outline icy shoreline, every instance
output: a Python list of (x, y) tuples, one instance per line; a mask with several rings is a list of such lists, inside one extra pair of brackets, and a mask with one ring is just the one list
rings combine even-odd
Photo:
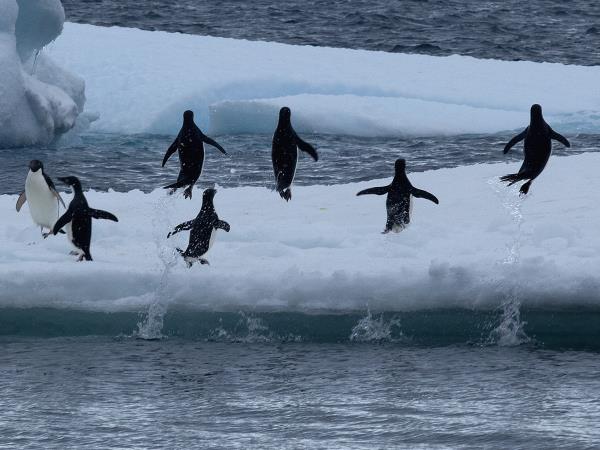
[[(481, 165), (410, 174), (414, 185), (438, 195), (440, 206), (416, 199), (411, 227), (400, 234), (380, 235), (385, 219), (384, 197), (354, 197), (357, 191), (380, 181), (343, 185), (294, 187), (294, 200), (288, 205), (266, 188), (248, 187), (219, 189), (214, 202), (219, 216), (231, 224), (231, 233), (221, 233), (208, 256), (211, 266), (189, 269), (172, 253), (175, 246), (185, 245), (186, 236), (165, 240), (169, 228), (196, 215), (200, 205), (199, 189), (191, 202), (179, 197), (166, 197), (164, 191), (116, 193), (87, 192), (90, 206), (113, 211), (121, 222), (95, 221), (92, 245), (93, 263), (77, 263), (67, 255), (69, 248), (63, 236), (42, 240), (26, 209), (14, 213), (15, 195), (0, 195), (0, 208), (8, 212), (0, 221), (0, 307), (52, 307), (85, 309), (97, 311), (140, 311), (157, 302), (166, 307), (178, 306), (204, 310), (236, 311), (240, 309), (300, 311), (347, 311), (351, 310), (406, 311), (434, 308), (497, 308), (516, 292), (520, 303), (525, 307), (600, 306), (600, 241), (597, 237), (598, 209), (590, 207), (600, 182), (596, 172), (600, 155), (585, 154), (563, 158), (553, 157), (545, 173), (533, 184), (531, 194), (519, 207), (524, 219), (520, 231), (511, 214), (518, 199), (515, 192), (497, 184), (497, 176), (516, 170), (516, 163)], [(518, 263), (511, 252), (518, 251)]]

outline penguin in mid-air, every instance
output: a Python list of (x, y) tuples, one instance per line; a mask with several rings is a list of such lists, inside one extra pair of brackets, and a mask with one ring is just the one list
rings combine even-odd
[(183, 223), (175, 227), (174, 230), (168, 233), (167, 238), (181, 231), (187, 230), (191, 230), (187, 249), (184, 251), (179, 248), (176, 249), (183, 257), (189, 269), (196, 262), (203, 264), (210, 264), (203, 256), (209, 251), (215, 240), (217, 230), (222, 229), (229, 233), (230, 225), (226, 222), (219, 219), (214, 207), (213, 200), (216, 193), (215, 189), (209, 188), (204, 191), (201, 210), (195, 219)]
[(370, 194), (381, 195), (387, 194), (386, 204), (387, 212), (387, 220), (385, 229), (383, 235), (391, 231), (398, 232), (403, 230), (410, 222), (410, 216), (412, 208), (411, 196), (427, 199), (439, 205), (438, 199), (430, 193), (413, 187), (408, 178), (405, 171), (406, 163), (404, 159), (397, 159), (395, 163), (395, 175), (390, 185), (379, 187), (375, 187), (363, 190), (357, 193), (357, 196)]
[[(29, 171), (25, 183), (25, 189), (17, 199), (16, 207), (18, 213), (27, 200), (29, 204), (29, 210), (34, 223), (40, 226), (42, 235), (45, 238), (49, 235), (59, 216), (59, 204), (66, 208), (65, 203), (57, 191), (51, 178), (44, 172), (43, 163), (38, 160), (32, 160), (29, 164)], [(45, 233), (44, 228), (50, 231)]]
[(557, 140), (567, 147), (571, 147), (569, 141), (563, 136), (553, 130), (545, 121), (542, 114), (542, 109), (540, 105), (536, 104), (531, 106), (530, 115), (530, 125), (522, 132), (510, 140), (506, 145), (503, 152), (505, 154), (517, 143), (524, 139), (524, 160), (518, 173), (505, 175), (499, 179), (503, 182), (508, 182), (510, 186), (522, 180), (529, 180), (521, 186), (520, 192), (523, 196), (527, 194), (534, 179), (538, 177), (544, 169), (549, 159), (552, 149), (551, 139)]
[(223, 153), (227, 155), (227, 153), (222, 146), (208, 136), (204, 135), (194, 122), (194, 115), (192, 111), (188, 110), (183, 113), (183, 124), (177, 136), (166, 152), (162, 163), (162, 167), (164, 167), (169, 158), (178, 150), (180, 163), (180, 172), (176, 183), (163, 187), (166, 189), (171, 189), (173, 194), (179, 187), (188, 186), (183, 193), (185, 198), (192, 198), (192, 190), (194, 185), (202, 173), (204, 158), (204, 143), (209, 144), (215, 147)]
[(301, 139), (294, 130), (291, 124), (291, 110), (287, 107), (282, 107), (279, 113), (279, 121), (273, 137), (272, 146), (272, 160), (274, 173), (276, 181), (276, 189), (282, 198), (288, 201), (291, 199), (291, 185), (295, 175), (298, 158), (298, 148), (307, 153), (316, 161), (318, 161), (318, 154), (314, 147)]
[(78, 178), (71, 176), (69, 177), (59, 177), (58, 179), (72, 188), (74, 196), (68, 207), (66, 212), (60, 217), (54, 226), (52, 232), (55, 236), (63, 227), (67, 226), (67, 233), (70, 241), (78, 250), (78, 261), (86, 260), (91, 262), (90, 246), (92, 230), (92, 218), (97, 219), (106, 219), (118, 222), (117, 217), (106, 211), (90, 208), (84, 195), (81, 184)]

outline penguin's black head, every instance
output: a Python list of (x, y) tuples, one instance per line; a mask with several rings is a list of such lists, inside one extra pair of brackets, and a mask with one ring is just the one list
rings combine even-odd
[(194, 118), (194, 114), (193, 111), (189, 110), (187, 110), (183, 113), (183, 117), (184, 123), (193, 123)]
[(70, 177), (58, 177), (58, 181), (59, 180), (67, 185), (68, 185), (75, 189), (77, 188), (81, 189), (81, 184), (78, 178), (73, 176), (68, 176)]
[(42, 169), (43, 171), (43, 165), (41, 161), (37, 160), (31, 160), (29, 164), (29, 167), (32, 172), (37, 172), (37, 171)]
[(203, 199), (205, 199), (212, 200), (216, 194), (216, 189), (212, 188), (207, 188), (203, 193)]
[(279, 115), (279, 119), (280, 123), (289, 123), (291, 118), (291, 111), (289, 107), (282, 107), (280, 110)]
[(406, 163), (405, 159), (401, 158), (400, 158), (396, 160), (395, 165), (395, 171), (398, 172), (405, 172), (406, 164)]
[(532, 122), (533, 121), (538, 120), (543, 118), (542, 111), (542, 107), (538, 104), (533, 104), (531, 107), (530, 113)]

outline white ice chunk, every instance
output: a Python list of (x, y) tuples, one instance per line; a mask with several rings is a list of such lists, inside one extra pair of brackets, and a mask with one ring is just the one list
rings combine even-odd
[(64, 11), (60, 0), (5, 0), (0, 3), (0, 148), (26, 145), (45, 144), (72, 128), (85, 103), (85, 85), (81, 78), (68, 72), (57, 65), (46, 56), (38, 54), (41, 49), (56, 38), (62, 30), (64, 19)]
[(88, 111), (99, 113), (100, 118), (93, 126), (96, 130), (123, 133), (176, 133), (180, 128), (182, 111), (193, 108), (200, 126), (210, 133), (272, 133), (279, 107), (284, 104), (292, 107), (292, 119), (299, 130), (365, 136), (429, 135), (496, 132), (524, 128), (528, 122), (530, 105), (542, 103), (546, 119), (561, 133), (600, 132), (600, 68), (521, 61), (487, 60), (455, 55), (447, 57), (280, 44), (119, 28), (66, 23), (60, 39), (50, 49), (52, 57), (83, 75), (87, 83)]

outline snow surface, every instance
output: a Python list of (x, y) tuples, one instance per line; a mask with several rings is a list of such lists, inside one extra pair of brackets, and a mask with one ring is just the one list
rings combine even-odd
[[(231, 233), (220, 232), (207, 258), (212, 265), (187, 268), (173, 248), (187, 245), (186, 231), (167, 241), (166, 235), (175, 225), (195, 217), (201, 205), (201, 190), (195, 190), (193, 202), (178, 196), (168, 197), (164, 191), (116, 193), (87, 192), (90, 206), (116, 213), (119, 223), (95, 219), (91, 252), (96, 261), (79, 263), (66, 253), (71, 249), (63, 235), (42, 240), (25, 207), (18, 214), (14, 209), (16, 195), (0, 195), (0, 293), (0, 306), (48, 306), (107, 311), (138, 311), (157, 301), (209, 311), (268, 310), (320, 311), (375, 310), (399, 311), (454, 307), (490, 309), (515, 296), (524, 306), (561, 307), (576, 305), (600, 306), (600, 239), (598, 231), (600, 211), (595, 205), (600, 186), (600, 154), (552, 158), (547, 169), (533, 184), (530, 195), (521, 202), (515, 189), (498, 184), (498, 176), (518, 170), (518, 163), (481, 165), (409, 174), (414, 185), (434, 193), (441, 200), (439, 205), (415, 198), (411, 227), (398, 234), (380, 235), (385, 223), (385, 197), (372, 196), (356, 197), (358, 190), (387, 183), (390, 179), (343, 185), (295, 187), (293, 201), (285, 204), (276, 193), (259, 187), (219, 188), (214, 202), (220, 218), (230, 223)], [(518, 225), (519, 212), (524, 220)]]
[(0, 148), (27, 145), (48, 143), (56, 137), (72, 128), (85, 103), (84, 80), (59, 67), (45, 55), (37, 55), (38, 51), (57, 37), (62, 30), (64, 19), (64, 11), (60, 0), (0, 0)]
[(549, 123), (563, 133), (600, 132), (600, 68), (544, 63), (483, 60), (462, 56), (439, 57), (279, 44), (112, 27), (108, 28), (66, 23), (63, 36), (46, 50), (54, 59), (80, 73), (87, 82), (88, 112), (100, 114), (95, 130), (125, 133), (151, 132), (173, 134), (180, 128), (181, 112), (186, 109), (194, 109), (201, 125), (212, 134), (256, 132), (273, 132), (281, 105), (292, 107), (295, 127), (304, 132), (336, 133), (365, 136), (414, 134), (418, 135), (486, 133), (526, 127), (531, 103), (541, 103)]

